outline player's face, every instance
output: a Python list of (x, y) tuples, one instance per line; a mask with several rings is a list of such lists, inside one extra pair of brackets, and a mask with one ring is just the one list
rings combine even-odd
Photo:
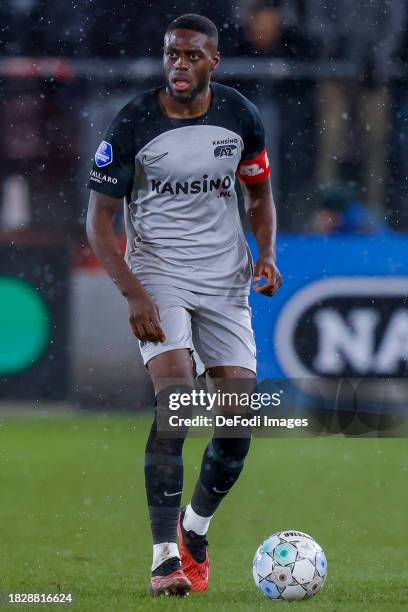
[(219, 54), (213, 41), (205, 34), (189, 30), (179, 29), (167, 33), (164, 40), (164, 71), (167, 83), (167, 91), (176, 101), (184, 103), (190, 102), (200, 93), (208, 87), (211, 73), (219, 62)]

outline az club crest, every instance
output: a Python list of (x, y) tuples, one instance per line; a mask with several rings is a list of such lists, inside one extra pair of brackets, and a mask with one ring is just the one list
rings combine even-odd
[(217, 146), (214, 150), (214, 156), (219, 159), (230, 158), (237, 156), (238, 152), (238, 148), (237, 145), (233, 144), (223, 144), (225, 145)]

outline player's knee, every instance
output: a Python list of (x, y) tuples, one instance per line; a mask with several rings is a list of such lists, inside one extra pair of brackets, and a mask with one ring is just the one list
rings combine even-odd
[[(189, 419), (192, 415), (192, 387), (188, 385), (181, 384), (177, 385), (172, 385), (163, 389), (156, 395), (155, 406), (155, 412), (160, 430), (167, 430), (167, 432), (182, 437), (187, 435), (188, 428), (184, 426), (184, 419)], [(177, 426), (171, 425), (170, 417), (174, 415), (178, 415)]]
[(191, 393), (193, 389), (192, 386), (185, 384), (173, 384), (163, 389), (156, 394), (155, 401), (155, 409), (156, 413), (162, 410), (172, 413), (177, 411), (177, 413), (186, 412), (191, 413)]
[(155, 416), (147, 442), (146, 447), (146, 453), (150, 455), (154, 454), (162, 456), (177, 456), (181, 454), (184, 441), (188, 432), (188, 428), (183, 426), (170, 428), (169, 421), (169, 416), (175, 413), (175, 407), (179, 416), (191, 416), (191, 406), (185, 401), (181, 405), (181, 397), (187, 398), (191, 392), (191, 388), (187, 385), (172, 385), (162, 390), (156, 395), (155, 402)]

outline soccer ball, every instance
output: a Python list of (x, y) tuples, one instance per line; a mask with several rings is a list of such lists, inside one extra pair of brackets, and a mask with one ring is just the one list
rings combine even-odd
[(255, 554), (253, 561), (253, 575), (255, 583), (266, 596), (271, 599), (292, 601), (312, 597), (320, 591), (325, 581), (327, 572), (327, 563), (325, 555), (322, 549), (309, 534), (298, 531), (289, 530), (274, 533), (267, 538), (259, 547)]

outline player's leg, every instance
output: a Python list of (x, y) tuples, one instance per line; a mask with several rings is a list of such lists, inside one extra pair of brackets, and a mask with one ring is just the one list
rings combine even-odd
[[(200, 591), (207, 589), (209, 568), (206, 535), (211, 519), (219, 505), (238, 479), (250, 446), (250, 432), (241, 430), (235, 438), (233, 432), (229, 432), (229, 437), (213, 436), (204, 453), (199, 477), (190, 502), (185, 510), (181, 514), (179, 525), (179, 537), (183, 568), (192, 582), (193, 590)], [(256, 367), (254, 338), (251, 325), (251, 313), (247, 298), (243, 297), (212, 296), (210, 300), (201, 300), (195, 327), (193, 322), (193, 336), (195, 345), (205, 365), (210, 388), (221, 391), (234, 392), (239, 379), (239, 389), (251, 393), (254, 385)]]
[(176, 542), (177, 526), (183, 481), (182, 448), (186, 431), (177, 430), (177, 435), (171, 435), (162, 428), (159, 418), (160, 413), (167, 412), (170, 393), (175, 391), (176, 381), (178, 391), (190, 389), (193, 385), (193, 365), (190, 353), (192, 347), (191, 328), (191, 313), (194, 308), (188, 293), (168, 288), (162, 289), (159, 285), (146, 288), (159, 306), (161, 323), (166, 335), (166, 340), (162, 343), (141, 343), (141, 352), (154, 386), (156, 398), (154, 420), (147, 440), (145, 456), (145, 480), (147, 497), (153, 540), (153, 555), (151, 584), (153, 595), (159, 595), (165, 592), (181, 594), (192, 586), (181, 570), (179, 554)]
[[(223, 437), (215, 434), (205, 450), (202, 461), (200, 474), (194, 489), (190, 503), (181, 511), (178, 531), (183, 569), (192, 583), (192, 591), (204, 591), (208, 588), (209, 572), (208, 543), (206, 537), (210, 522), (217, 508), (239, 478), (250, 446), (250, 430), (240, 428), (239, 437)], [(234, 387), (227, 383), (238, 377), (240, 381), (248, 380), (248, 394), (253, 388), (254, 372), (244, 368), (232, 367), (218, 367), (207, 370), (207, 376), (217, 380), (216, 386), (209, 385), (209, 389), (223, 391), (230, 393), (234, 391)], [(234, 409), (233, 414), (240, 412)], [(242, 383), (239, 390), (243, 390)]]
[[(223, 437), (215, 432), (204, 453), (199, 477), (194, 490), (191, 501), (186, 510), (184, 522), (185, 528), (204, 536), (208, 529), (211, 519), (219, 505), (238, 479), (242, 471), (245, 459), (249, 450), (251, 437), (249, 429), (237, 428), (235, 436), (233, 431), (228, 431), (228, 437)], [(253, 390), (254, 372), (245, 368), (232, 366), (219, 366), (207, 370), (207, 377), (214, 379), (214, 385), (209, 385), (209, 390), (231, 393), (237, 391), (237, 387), (228, 383), (236, 379), (240, 380), (239, 391), (250, 394)], [(232, 407), (232, 414), (239, 414), (238, 407)], [(242, 383), (248, 379), (248, 384), (245, 388)]]
[(176, 387), (171, 384), (171, 379), (177, 379), (177, 392), (189, 391), (193, 385), (193, 368), (189, 349), (176, 349), (160, 354), (148, 362), (148, 368), (156, 393), (155, 417), (151, 427), (145, 450), (145, 481), (149, 514), (153, 540), (152, 589), (157, 595), (168, 589), (168, 576), (176, 580), (178, 586), (189, 590), (189, 586), (180, 574), (181, 567), (177, 541), (177, 527), (183, 484), (182, 448), (187, 430), (178, 429), (176, 437), (160, 430), (158, 416), (161, 411), (167, 412), (170, 393), (175, 392)]

